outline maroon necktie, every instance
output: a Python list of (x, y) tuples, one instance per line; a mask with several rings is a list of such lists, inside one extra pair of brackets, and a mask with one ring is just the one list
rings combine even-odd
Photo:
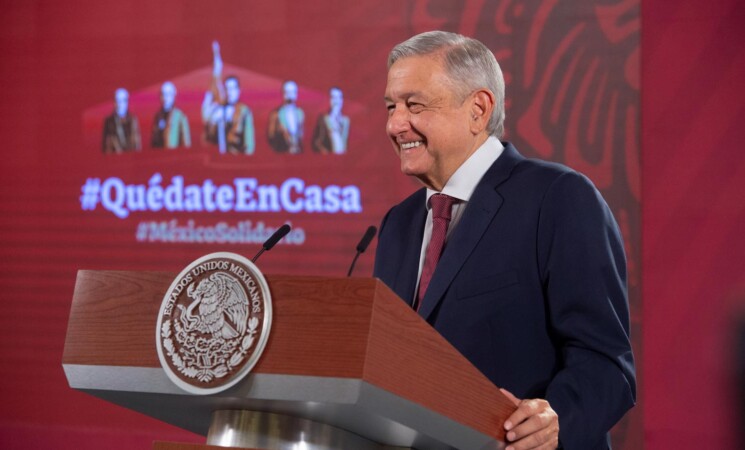
[(451, 207), (456, 199), (444, 194), (435, 194), (430, 197), (430, 202), (433, 218), (433, 225), (431, 238), (425, 254), (424, 264), (420, 280), (416, 306), (416, 310), (419, 311), (425, 294), (442, 252), (446, 237), (448, 226), (451, 219)]

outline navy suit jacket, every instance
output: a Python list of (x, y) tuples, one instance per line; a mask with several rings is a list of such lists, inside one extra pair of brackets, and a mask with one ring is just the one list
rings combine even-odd
[[(507, 142), (504, 151), (478, 184), (457, 226), (448, 239), (419, 312), (443, 336), (496, 385), (507, 389), (520, 398), (546, 398), (559, 417), (561, 446), (566, 449), (609, 449), (608, 431), (635, 402), (635, 370), (629, 335), (629, 314), (626, 287), (626, 263), (619, 229), (607, 205), (588, 178), (562, 165), (524, 158)], [(414, 299), (423, 231), (427, 213), (425, 206), (426, 190), (422, 188), (387, 213), (380, 228), (374, 273), (408, 303)]]

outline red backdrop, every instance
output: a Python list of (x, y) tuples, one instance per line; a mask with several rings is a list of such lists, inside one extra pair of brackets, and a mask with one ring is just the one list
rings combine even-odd
[(745, 158), (742, 151), (745, 140), (745, 8), (742, 2), (731, 0), (711, 2), (646, 0), (642, 5), (642, 143), (643, 289), (645, 401), (644, 408), (645, 443), (649, 449), (742, 448), (745, 441), (735, 433), (744, 431), (742, 387), (745, 383), (741, 373), (737, 380), (734, 369), (745, 360), (745, 354), (734, 354), (735, 322), (742, 321), (745, 302), (745, 234)]
[[(640, 403), (613, 432), (615, 448), (690, 448), (712, 441), (711, 448), (735, 448), (737, 423), (730, 329), (743, 294), (743, 270), (738, 266), (745, 244), (738, 231), (745, 221), (742, 197), (744, 163), (739, 149), (743, 138), (745, 59), (742, 44), (743, 7), (733, 0), (704, 5), (688, 0), (671, 5), (660, 0), (617, 0), (567, 2), (514, 0), (362, 2), (199, 1), (119, 2), (77, 0), (60, 4), (50, 1), (4, 2), (0, 23), (0, 168), (0, 284), (2, 295), (0, 381), (0, 448), (149, 448), (152, 439), (204, 442), (202, 438), (68, 389), (60, 361), (75, 271), (80, 268), (152, 269), (177, 271), (197, 256), (220, 249), (253, 255), (258, 244), (192, 244), (137, 241), (140, 222), (177, 220), (206, 226), (247, 221), (274, 226), (288, 220), (306, 233), (302, 245), (286, 245), (261, 258), (264, 272), (343, 275), (363, 228), (379, 221), (387, 207), (411, 192), (416, 185), (398, 174), (397, 165), (384, 134), (385, 56), (392, 45), (415, 33), (439, 27), (481, 38), (495, 53), (508, 79), (507, 137), (525, 154), (564, 162), (588, 174), (607, 197), (623, 230), (629, 257), (633, 336), (640, 370)], [(361, 212), (346, 214), (137, 212), (122, 220), (98, 204), (95, 210), (81, 208), (81, 188), (89, 178), (120, 178), (128, 184), (147, 184), (157, 172), (166, 184), (178, 174), (188, 183), (230, 184), (237, 177), (255, 177), (261, 183), (278, 185), (290, 178), (302, 178), (307, 184), (357, 186), (361, 194)], [(352, 119), (349, 154), (337, 158), (276, 156), (268, 149), (264, 135), (266, 112), (278, 100), (281, 81), (292, 77), (300, 84), (300, 105), (307, 113), (306, 134), (325, 105), (327, 87), (338, 84), (345, 92), (345, 110)], [(176, 104), (190, 116), (194, 148), (162, 154), (146, 146), (140, 154), (102, 156), (98, 124), (113, 106), (114, 88), (128, 87), (147, 142), (159, 85), (168, 79), (180, 87)], [(200, 142), (199, 102), (208, 83), (211, 40), (220, 40), (226, 65), (242, 77), (243, 97), (257, 116), (257, 153), (252, 157), (221, 156)], [(360, 259), (357, 275), (371, 272), (372, 254)]]

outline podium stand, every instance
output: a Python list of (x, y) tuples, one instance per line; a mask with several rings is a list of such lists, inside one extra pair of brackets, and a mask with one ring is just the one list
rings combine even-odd
[[(161, 367), (156, 350), (156, 324), (161, 302), (175, 274), (159, 272), (108, 271), (79, 271), (76, 283), (63, 356), (63, 367), (71, 387), (207, 437), (207, 445), (156, 443), (154, 448), (161, 450), (212, 448), (217, 445), (246, 448), (279, 449), (377, 449), (394, 448), (483, 450), (504, 448), (503, 422), (515, 408), (506, 397), (459, 353), (378, 279), (267, 276), (273, 303), (273, 320), (270, 336), (260, 360), (247, 377), (224, 392), (208, 396), (190, 395), (171, 382)], [(285, 435), (294, 433), (297, 446), (287, 446)], [(227, 438), (237, 433), (244, 435), (241, 441)], [(231, 424), (241, 423), (237, 432)]]

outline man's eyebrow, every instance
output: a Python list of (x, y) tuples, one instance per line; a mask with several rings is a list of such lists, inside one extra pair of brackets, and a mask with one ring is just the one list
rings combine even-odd
[[(397, 95), (395, 96), (403, 99), (407, 99), (421, 95), (421, 93), (417, 91), (407, 91)], [(384, 101), (389, 102), (394, 102), (394, 100), (387, 95), (384, 97)]]

